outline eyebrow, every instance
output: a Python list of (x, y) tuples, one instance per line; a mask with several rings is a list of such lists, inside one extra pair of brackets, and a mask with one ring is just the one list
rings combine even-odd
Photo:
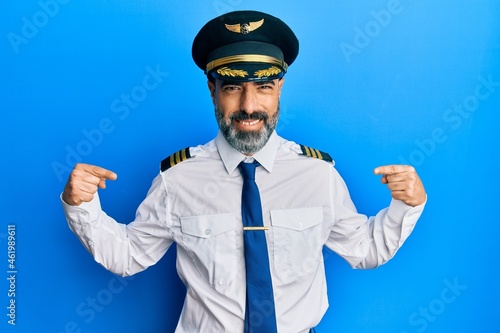
[(259, 81), (254, 83), (258, 85), (272, 84), (273, 86), (275, 85), (275, 81), (273, 80), (267, 80), (263, 81)]

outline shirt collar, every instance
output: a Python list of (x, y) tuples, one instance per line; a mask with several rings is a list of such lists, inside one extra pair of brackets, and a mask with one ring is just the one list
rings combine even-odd
[[(231, 146), (220, 131), (219, 131), (215, 140), (217, 148), (225, 167), (228, 173), (232, 173), (237, 167), (239, 163), (248, 157)], [(266, 144), (260, 151), (250, 156), (269, 172), (271, 172), (279, 145), (279, 138), (274, 130)]]

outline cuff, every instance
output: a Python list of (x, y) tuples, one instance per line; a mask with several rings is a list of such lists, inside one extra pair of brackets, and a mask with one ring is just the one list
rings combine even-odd
[(96, 192), (93, 199), (89, 202), (84, 202), (78, 206), (68, 205), (62, 198), (62, 194), (60, 195), (60, 199), (68, 222), (73, 222), (78, 224), (83, 223), (90, 223), (97, 220), (101, 211), (101, 207), (99, 197)]
[(390, 218), (394, 221), (401, 221), (408, 218), (417, 219), (422, 213), (424, 209), (425, 205), (427, 201), (427, 197), (426, 200), (423, 204), (414, 207), (406, 204), (402, 201), (394, 199), (392, 200), (387, 213)]

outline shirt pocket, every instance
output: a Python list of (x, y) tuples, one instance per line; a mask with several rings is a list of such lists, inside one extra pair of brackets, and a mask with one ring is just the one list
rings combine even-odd
[(216, 289), (223, 288), (232, 282), (236, 274), (236, 269), (238, 253), (236, 244), (235, 221), (234, 215), (230, 214), (224, 214), (220, 215), (207, 215), (201, 216), (181, 217), (180, 222), (184, 247), (192, 262), (204, 279)]
[(271, 224), (273, 228), (273, 266), (278, 276), (285, 281), (290, 281), (300, 277), (310, 275), (317, 272), (318, 266), (321, 262), (323, 245), (322, 236), (323, 209), (320, 207), (309, 208), (278, 210), (271, 211)]

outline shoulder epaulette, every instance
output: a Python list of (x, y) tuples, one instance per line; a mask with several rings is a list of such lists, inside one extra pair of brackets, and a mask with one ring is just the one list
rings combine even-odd
[(161, 172), (163, 172), (179, 163), (184, 161), (190, 158), (191, 157), (189, 148), (184, 148), (164, 159), (161, 163)]
[(304, 155), (322, 160), (329, 162), (333, 162), (333, 160), (329, 154), (318, 150), (313, 148), (308, 147), (303, 145), (299, 145)]

